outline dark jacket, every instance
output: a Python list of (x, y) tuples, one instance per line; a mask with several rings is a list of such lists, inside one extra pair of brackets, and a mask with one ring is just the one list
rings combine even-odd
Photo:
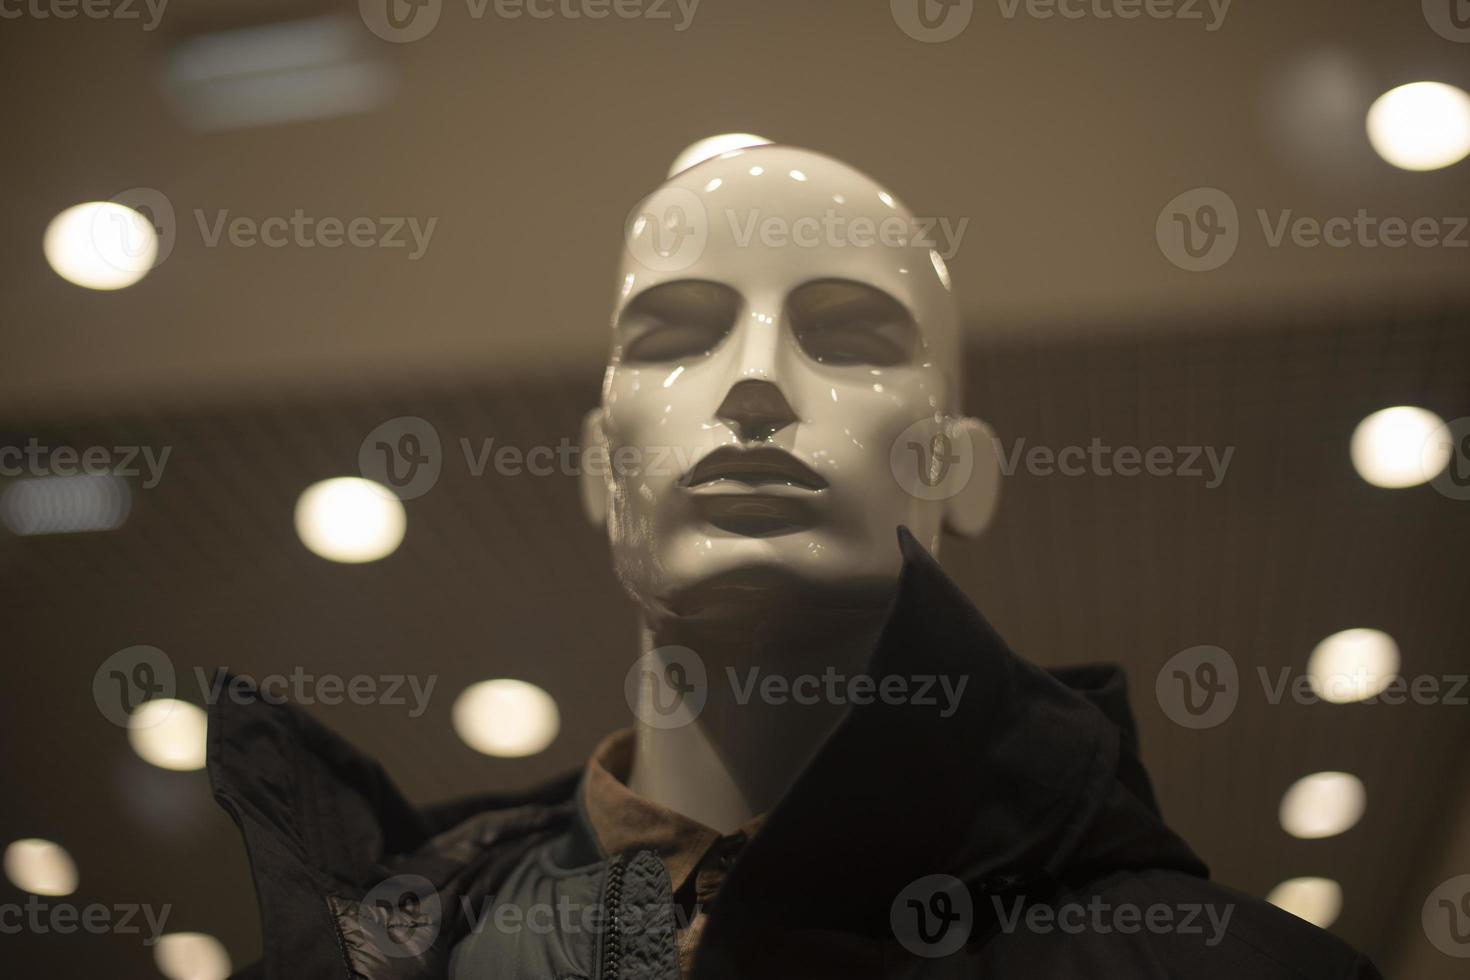
[[(904, 563), (897, 595), (867, 672), (872, 675), (969, 677), (959, 708), (946, 718), (932, 704), (875, 702), (853, 707), (737, 859), (711, 907), (693, 967), (695, 980), (824, 976), (932, 978), (1378, 978), (1373, 966), (1339, 940), (1283, 911), (1210, 882), (1204, 865), (1164, 823), (1139, 756), (1122, 673), (1106, 665), (1045, 672), (1015, 655), (921, 546), (900, 530)], [(650, 852), (602, 855), (578, 805), (578, 773), (519, 797), (485, 796), (422, 810), (404, 800), (380, 767), (295, 708), (220, 699), (211, 716), (209, 767), (216, 797), (242, 829), (259, 895), (265, 955), (251, 973), (272, 980), (446, 980), (453, 956), (455, 980), (676, 979), (675, 913), (663, 864)]]

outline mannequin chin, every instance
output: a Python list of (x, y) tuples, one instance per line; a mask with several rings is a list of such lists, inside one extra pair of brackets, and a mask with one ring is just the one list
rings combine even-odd
[[(995, 508), (999, 470), (988, 428), (956, 413), (960, 350), (957, 316), (943, 261), (903, 233), (863, 239), (846, 229), (913, 229), (915, 219), (879, 184), (843, 163), (810, 151), (767, 144), (726, 153), (677, 173), (633, 210), (620, 270), (623, 287), (613, 318), (613, 348), (600, 405), (584, 421), (583, 443), (604, 465), (584, 466), (583, 501), (592, 520), (606, 525), (619, 580), (651, 620), (732, 613), (778, 616), (783, 605), (844, 609), (886, 604), (900, 566), (895, 530), (901, 524), (935, 552), (942, 528), (978, 534)], [(673, 252), (651, 251), (639, 235), (679, 229)], [(774, 227), (809, 232), (784, 239), (759, 230)], [(700, 246), (676, 255), (692, 227)]]

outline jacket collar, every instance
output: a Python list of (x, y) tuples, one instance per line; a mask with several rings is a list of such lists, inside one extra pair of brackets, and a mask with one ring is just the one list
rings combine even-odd
[(934, 706), (877, 700), (852, 708), (776, 807), (733, 869), (711, 911), (704, 947), (732, 953), (756, 923), (801, 923), (803, 927), (886, 932), (891, 901), (915, 878), (934, 873), (952, 874), (979, 891), (1009, 891), (1040, 879), (1061, 879), (1082, 868), (1121, 863), (1206, 873), (1196, 857), (1161, 823), (1146, 776), (1133, 753), (1133, 728), (1118, 668), (1091, 667), (1050, 674), (1016, 655), (905, 527), (898, 530), (903, 562), (896, 597), (869, 664), (871, 676), (968, 678), (958, 708), (946, 718)]

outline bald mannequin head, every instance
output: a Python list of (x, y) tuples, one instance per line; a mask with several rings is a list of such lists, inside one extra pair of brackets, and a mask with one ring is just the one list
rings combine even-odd
[(619, 577), (630, 593), (653, 615), (696, 615), (715, 605), (766, 601), (775, 593), (833, 604), (864, 602), (890, 589), (899, 564), (894, 529), (903, 523), (934, 550), (943, 524), (966, 534), (979, 531), (993, 508), (998, 484), (992, 444), (983, 426), (959, 413), (960, 337), (947, 268), (938, 254), (922, 244), (912, 216), (894, 196), (866, 175), (830, 157), (793, 147), (764, 145), (727, 151), (679, 170), (633, 210), (626, 230), (610, 360), (600, 408), (589, 415), (583, 437), (589, 448), (610, 461), (584, 482), (584, 500), (593, 519), (606, 521)]

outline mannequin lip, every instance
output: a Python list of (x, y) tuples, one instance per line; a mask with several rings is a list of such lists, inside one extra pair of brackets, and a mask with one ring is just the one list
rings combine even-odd
[(789, 493), (804, 494), (824, 490), (828, 485), (827, 481), (789, 452), (773, 447), (744, 448), (725, 446), (716, 449), (704, 456), (680, 481), (682, 486), (692, 492), (705, 494), (714, 492), (747, 493), (757, 492), (784, 495)]

